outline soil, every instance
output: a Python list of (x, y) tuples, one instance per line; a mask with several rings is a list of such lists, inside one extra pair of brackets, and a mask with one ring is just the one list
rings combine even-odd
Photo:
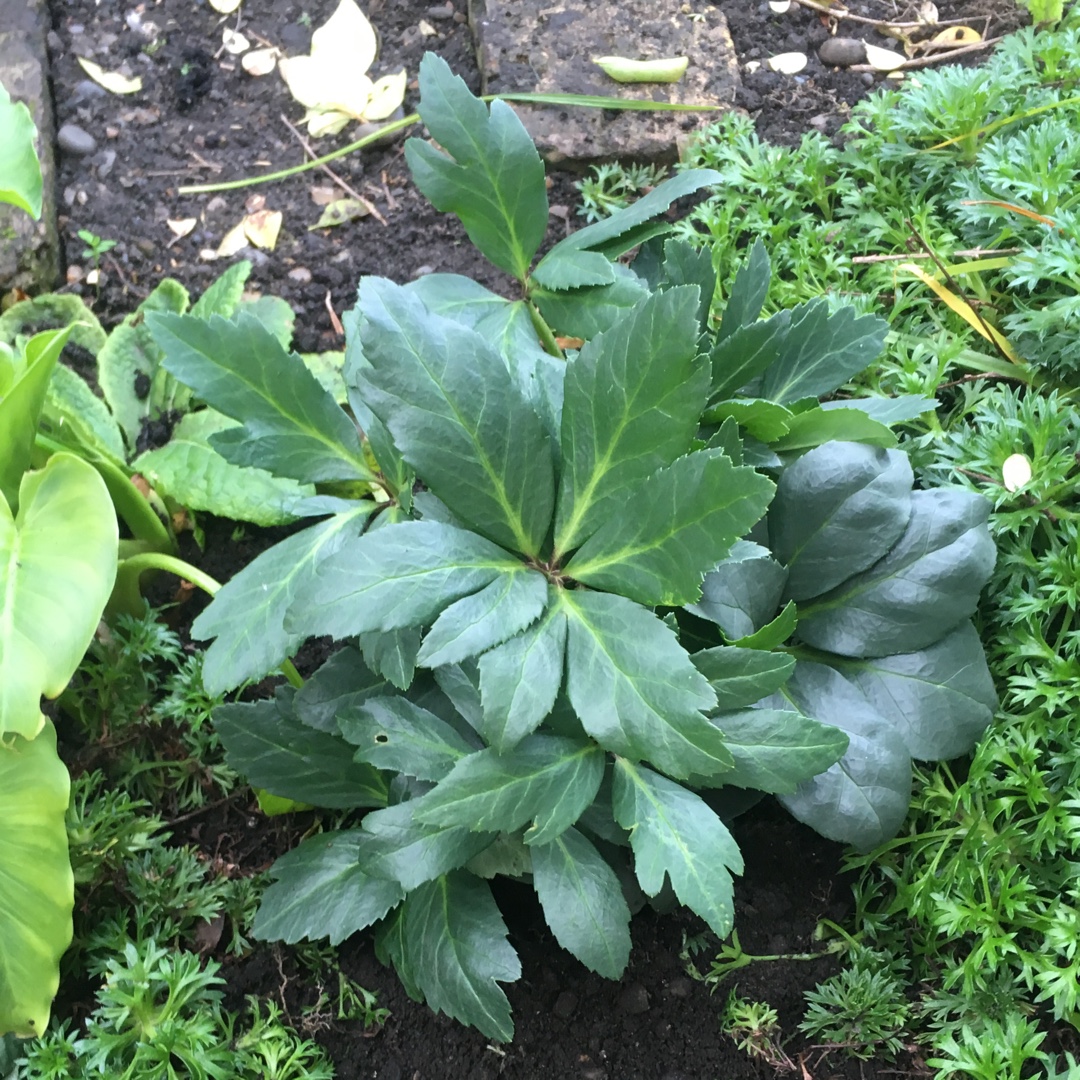
[[(331, 229), (309, 230), (321, 211), (311, 192), (335, 182), (313, 171), (280, 183), (211, 195), (179, 195), (180, 185), (248, 177), (300, 163), (305, 153), (281, 116), (298, 123), (300, 113), (276, 74), (255, 80), (220, 48), (223, 19), (202, 0), (160, 0), (131, 8), (87, 0), (55, 0), (51, 43), (58, 125), (75, 123), (95, 138), (99, 149), (89, 158), (62, 154), (58, 170), (61, 223), (72, 280), (91, 266), (76, 232), (86, 229), (117, 244), (103, 256), (98, 287), (73, 280), (65, 287), (85, 296), (107, 327), (119, 321), (165, 276), (176, 277), (196, 296), (228, 263), (203, 259), (259, 196), (285, 219), (275, 251), (244, 251), (255, 264), (249, 287), (286, 298), (297, 314), (295, 342), (301, 352), (341, 348), (331, 313), (351, 307), (358, 277), (378, 273), (402, 282), (431, 271), (463, 272), (504, 293), (510, 283), (474, 253), (457, 221), (433, 211), (410, 184), (400, 142), (334, 162), (333, 172), (371, 201), (380, 214)], [(617, 984), (595, 977), (555, 945), (528, 889), (504, 888), (498, 896), (525, 968), (521, 981), (507, 988), (518, 1026), (514, 1043), (501, 1047), (407, 999), (392, 972), (380, 966), (363, 934), (342, 946), (343, 968), (392, 1012), (386, 1026), (370, 1037), (355, 1023), (329, 1020), (315, 1034), (334, 1057), (341, 1080), (480, 1080), (499, 1076), (524, 1080), (706, 1080), (781, 1076), (778, 1066), (748, 1056), (720, 1031), (719, 1014), (731, 989), (778, 1008), (787, 1051), (801, 1080), (928, 1074), (917, 1057), (902, 1055), (898, 1062), (853, 1062), (835, 1050), (811, 1047), (795, 1030), (803, 1010), (802, 993), (837, 968), (833, 959), (757, 963), (730, 976), (715, 994), (688, 974), (684, 944), (704, 930), (694, 916), (643, 911), (635, 918), (632, 966)], [(736, 924), (745, 950), (757, 954), (818, 952), (812, 933), (822, 917), (843, 922), (850, 906), (850, 884), (840, 873), (842, 849), (804, 828), (767, 800), (734, 824), (748, 867), (737, 889)], [(881, 76), (828, 68), (815, 55), (831, 29), (816, 12), (795, 5), (781, 16), (762, 3), (723, 2), (741, 67), (784, 51), (805, 51), (810, 62), (800, 75), (744, 74), (737, 103), (753, 115), (762, 137), (791, 144), (812, 128), (835, 134), (853, 103), (883, 81)], [(435, 5), (429, 0), (370, 0), (363, 6), (381, 33), (381, 55), (372, 74), (416, 69), (425, 49), (436, 50), (475, 91), (480, 82), (463, 2)], [(240, 797), (184, 823), (175, 834), (251, 873), (294, 844), (301, 824), (263, 819)], [(263, 946), (245, 961), (226, 963), (234, 1003), (245, 994), (280, 995), (295, 1019), (316, 994), (288, 956)], [(244, 15), (244, 34), (295, 53), (306, 51), (312, 27), (326, 21), (337, 0), (272, 0)], [(1011, 31), (1024, 20), (1012, 0), (940, 0), (940, 18), (963, 20), (991, 37)], [(276, 536), (255, 530), (248, 547), (230, 541), (231, 526), (208, 521), (202, 565), (222, 581)], [(126, 99), (99, 92), (75, 61), (78, 54), (143, 77), (143, 91)], [(575, 224), (576, 194), (569, 173), (552, 174), (552, 238), (557, 239)], [(910, 19), (913, 13), (885, 0), (866, 0), (854, 10), (869, 16)], [(841, 33), (888, 45), (869, 25), (843, 22)], [(196, 217), (192, 233), (176, 240), (166, 222)], [(348, 131), (318, 145), (321, 152), (356, 137)], [(140, 22), (158, 28), (147, 37), (131, 26)], [(704, 971), (712, 954), (706, 949), (695, 961)], [(301, 666), (317, 664), (318, 644)], [(416, 104), (413, 82), (405, 108)]]

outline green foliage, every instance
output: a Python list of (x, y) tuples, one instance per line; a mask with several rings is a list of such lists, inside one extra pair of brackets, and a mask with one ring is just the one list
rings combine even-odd
[[(514, 1032), (503, 984), (521, 973), (487, 880), (499, 873), (531, 880), (556, 939), (594, 971), (616, 978), (627, 965), (629, 908), (619, 876), (654, 898), (666, 884), (722, 938), (733, 927), (733, 880), (743, 861), (726, 825), (695, 788), (768, 787), (822, 831), (869, 846), (896, 831), (907, 805), (913, 730), (934, 746), (966, 748), (989, 719), (992, 696), (978, 643), (965, 625), (992, 562), (982, 501), (961, 493), (911, 493), (912, 475), (886, 421), (917, 414), (926, 404), (894, 401), (877, 417), (857, 406), (829, 412), (817, 402), (871, 362), (885, 337), (881, 320), (810, 302), (756, 326), (771, 271), (763, 248), (752, 251), (718, 335), (703, 324), (716, 281), (709, 262), (675, 239), (663, 215), (675, 200), (719, 179), (710, 171), (686, 172), (556, 245), (530, 270), (547, 215), (542, 172), (525, 130), (503, 106), (487, 111), (435, 57), (421, 65), (422, 115), (443, 150), (413, 141), (408, 152), (422, 190), (460, 216), (481, 251), (522, 280), (522, 300), (508, 301), (464, 278), (435, 274), (404, 286), (365, 277), (347, 322), (346, 387), (349, 408), (368, 440), (361, 448), (353, 421), (294, 358), (248, 323), (165, 313), (146, 317), (167, 369), (240, 425), (213, 440), (226, 457), (261, 453), (277, 473), (318, 487), (295, 511), (327, 518), (260, 556), (225, 586), (193, 628), (213, 640), (204, 668), (211, 693), (266, 674), (311, 635), (352, 640), (299, 688), (280, 689), (273, 700), (224, 706), (214, 714), (232, 766), (272, 794), (332, 808), (371, 808), (359, 825), (311, 836), (277, 862), (254, 929), (263, 938), (339, 940), (369, 926), (409, 994), (501, 1041)], [(840, 502), (816, 474), (845, 476)], [(949, 603), (936, 617), (925, 599), (939, 591)], [(771, 431), (750, 425), (771, 409)], [(644, 244), (630, 268), (618, 258)], [(764, 544), (784, 547), (785, 568)], [(859, 589), (875, 602), (860, 614)]]
[(739, 1050), (753, 1058), (759, 1059), (776, 1069), (793, 1070), (795, 1066), (783, 1050), (780, 1043), (781, 1030), (777, 1011), (766, 1003), (746, 1000), (739, 995), (737, 990), (731, 990), (721, 1017), (721, 1029), (734, 1040)]
[(42, 176), (35, 149), (36, 129), (27, 106), (20, 102), (12, 102), (8, 91), (0, 84), (0, 173), (0, 201), (19, 207), (36, 219), (40, 217), (42, 209)]
[(606, 163), (592, 167), (592, 176), (576, 182), (574, 186), (580, 191), (582, 203), (577, 212), (589, 222), (595, 222), (610, 216), (618, 210), (627, 208), (633, 200), (659, 185), (666, 177), (668, 170), (665, 166), (632, 163), (624, 166), (617, 163)]

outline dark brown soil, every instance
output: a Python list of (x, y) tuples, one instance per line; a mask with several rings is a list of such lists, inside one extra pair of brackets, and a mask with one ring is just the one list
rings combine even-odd
[[(276, 74), (254, 80), (226, 55), (216, 57), (224, 21), (202, 0), (159, 0), (133, 9), (159, 27), (156, 50), (127, 26), (125, 6), (86, 0), (55, 0), (52, 40), (58, 124), (77, 123), (98, 141), (93, 157), (62, 156), (58, 172), (67, 263), (85, 269), (80, 228), (118, 243), (103, 259), (100, 288), (75, 284), (108, 326), (119, 320), (167, 274), (198, 294), (226, 265), (199, 257), (240, 220), (253, 193), (285, 217), (275, 252), (245, 252), (255, 263), (251, 286), (287, 299), (297, 313), (296, 343), (304, 352), (341, 347), (326, 303), (339, 313), (352, 304), (357, 278), (374, 272), (402, 281), (433, 270), (462, 272), (502, 291), (507, 283), (473, 252), (457, 222), (431, 210), (410, 184), (400, 144), (336, 161), (334, 171), (374, 203), (387, 223), (371, 217), (334, 229), (308, 231), (320, 214), (310, 190), (332, 182), (319, 172), (215, 197), (179, 195), (180, 185), (247, 177), (300, 163), (304, 152), (281, 118), (301, 115)], [(794, 1031), (802, 1013), (802, 992), (836, 969), (834, 960), (764, 963), (743, 968), (714, 993), (687, 975), (684, 941), (704, 929), (692, 916), (643, 912), (635, 918), (632, 966), (618, 984), (595, 977), (553, 943), (529, 890), (506, 887), (498, 896), (524, 964), (523, 980), (508, 989), (517, 1024), (516, 1040), (503, 1048), (407, 999), (392, 973), (380, 966), (363, 935), (343, 946), (344, 969), (392, 1011), (386, 1027), (370, 1038), (356, 1024), (332, 1022), (316, 1035), (334, 1056), (341, 1080), (479, 1080), (501, 1076), (523, 1080), (734, 1080), (782, 1075), (775, 1066), (742, 1054), (720, 1030), (719, 1015), (730, 989), (777, 1006), (798, 1080), (925, 1073), (917, 1059), (862, 1064), (808, 1045)], [(839, 874), (841, 850), (788, 818), (768, 801), (736, 823), (748, 870), (737, 888), (737, 927), (747, 952), (766, 954), (817, 951), (812, 935), (821, 917), (842, 921), (850, 904), (850, 886)], [(741, 63), (795, 49), (810, 54), (809, 66), (795, 78), (762, 72), (746, 76), (739, 100), (769, 139), (792, 143), (812, 126), (833, 134), (853, 103), (881, 79), (823, 67), (815, 51), (831, 30), (817, 13), (797, 6), (778, 16), (765, 3), (722, 1)], [(414, 74), (425, 48), (440, 52), (474, 90), (478, 84), (471, 32), (463, 17), (435, 18), (432, 0), (369, 0), (364, 6), (383, 36), (376, 74), (405, 67)], [(262, 818), (240, 797), (184, 824), (176, 834), (251, 872), (294, 844), (297, 824)], [(334, 8), (336, 0), (271, 0), (245, 13), (245, 34), (299, 52)], [(227, 967), (231, 994), (282, 995), (295, 1018), (315, 994), (288, 957), (260, 947), (248, 960)], [(996, 36), (1021, 22), (1013, 0), (940, 0), (941, 19), (959, 18)], [(272, 538), (255, 530), (244, 545), (207, 521), (208, 545), (201, 564), (223, 581)], [(86, 84), (76, 53), (114, 70), (126, 60), (143, 79), (144, 91), (127, 99), (101, 94)], [(561, 234), (575, 222), (575, 193), (566, 175), (552, 178), (553, 234)], [(865, 0), (858, 12), (879, 17), (910, 18), (912, 13), (883, 0)], [(193, 233), (174, 241), (166, 221), (197, 217)], [(888, 45), (866, 26), (844, 22), (841, 32)], [(426, 38), (416, 29), (423, 18), (438, 32)], [(348, 142), (348, 130), (319, 150)], [(707, 971), (710, 951), (695, 959)]]

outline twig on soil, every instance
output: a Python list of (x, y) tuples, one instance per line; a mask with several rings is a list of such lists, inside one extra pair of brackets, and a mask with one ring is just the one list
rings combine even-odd
[[(900, 71), (915, 69), (952, 59), (954, 57), (979, 51), (995, 45), (1001, 42), (1003, 38), (999, 36), (968, 45), (950, 49), (931, 56), (927, 56), (908, 60), (893, 69)], [(853, 72), (877, 72), (881, 70), (869, 64), (855, 64), (846, 69)]]
[[(852, 257), (851, 262), (855, 264), (870, 264), (891, 261), (909, 261), (913, 259), (927, 259), (933, 257), (927, 252), (916, 253), (858, 256)], [(979, 258), (1017, 254), (1024, 249), (986, 249), (976, 248), (952, 252), (952, 257)]]
[[(347, 194), (362, 204), (369, 213), (384, 226), (388, 224), (385, 218), (373, 203), (361, 195), (337, 174), (326, 165), (322, 164), (318, 167), (329, 176), (332, 181), (336, 184)], [(313, 160), (318, 156), (300, 131), (281, 113), (280, 118), (300, 143), (308, 157)]]
[[(795, 0), (799, 5), (837, 19), (844, 19), (877, 27), (884, 27), (901, 30), (908, 29), (929, 29), (931, 25), (924, 22), (899, 22), (886, 19), (878, 19), (854, 14), (843, 8), (838, 8), (819, 3), (814, 0)], [(932, 26), (964, 25), (965, 20), (961, 19), (938, 20)]]
[(234, 800), (241, 793), (238, 791), (229, 795), (179, 816), (175, 818), (164, 822), (163, 827), (173, 827), (178, 824), (182, 823), (202, 814), (209, 812)]
[(329, 314), (334, 330), (338, 335), (343, 337), (345, 332), (343, 326), (332, 305), (332, 292), (328, 290), (325, 297), (325, 305)]

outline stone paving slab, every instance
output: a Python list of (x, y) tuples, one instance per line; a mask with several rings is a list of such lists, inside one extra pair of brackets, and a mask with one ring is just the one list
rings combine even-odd
[(29, 291), (56, 286), (59, 274), (59, 251), (54, 194), (54, 125), (48, 79), (46, 36), (50, 24), (45, 0), (0, 0), (0, 80), (13, 98), (28, 104), (38, 130), (38, 153), (44, 180), (44, 202), (42, 220), (36, 223), (23, 211), (0, 203), (0, 295), (15, 287)]
[[(703, 0), (687, 3), (682, 0), (469, 0), (470, 18), (476, 37), (484, 93), (522, 91), (575, 93), (732, 107), (739, 80), (738, 64), (724, 15)], [(551, 163), (582, 164), (615, 157), (652, 161), (672, 160), (688, 131), (715, 120), (716, 113), (655, 113), (514, 105), (544, 157)], [(610, 55), (645, 60), (687, 56), (690, 62), (686, 75), (676, 84), (620, 84), (607, 77), (591, 58)]]

